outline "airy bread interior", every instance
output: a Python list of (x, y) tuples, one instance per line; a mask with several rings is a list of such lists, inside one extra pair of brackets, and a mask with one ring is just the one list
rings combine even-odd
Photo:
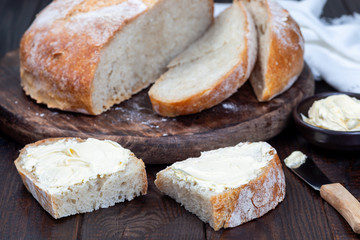
[[(178, 115), (195, 113), (219, 103), (234, 93), (243, 83), (248, 77), (253, 67), (256, 56), (256, 35), (254, 26), (251, 17), (247, 13), (242, 4), (236, 1), (232, 6), (224, 11), (216, 18), (213, 26), (198, 40), (171, 62), (168, 66), (169, 70), (158, 79), (149, 91), (150, 98), (153, 104), (154, 110), (162, 115), (174, 116)], [(157, 104), (170, 107), (173, 106), (173, 112), (162, 112), (160, 107)], [(237, 83), (231, 84), (235, 79), (229, 79), (236, 77)], [(221, 89), (217, 90), (222, 83)]]
[(142, 195), (144, 186), (142, 166), (134, 160), (128, 164), (126, 171), (122, 172), (117, 172), (113, 174), (107, 175), (102, 178), (98, 177), (77, 185), (70, 186), (65, 190), (52, 194), (53, 201), (59, 203), (56, 204), (58, 217), (63, 217), (76, 214), (77, 213), (91, 212), (100, 208), (106, 208), (115, 205), (115, 203), (123, 202), (126, 200), (131, 201), (134, 197)]
[(164, 72), (169, 61), (181, 52), (191, 43), (201, 36), (211, 23), (212, 15), (212, 4), (209, 4), (209, 0), (161, 0), (150, 10), (141, 15), (130, 24), (125, 26), (102, 51), (101, 56), (101, 60), (98, 66), (93, 83), (93, 92), (92, 96), (95, 112), (100, 113), (113, 105), (129, 98), (134, 94), (152, 83)]
[(82, 0), (58, 0), (51, 3), (42, 11), (38, 15), (32, 24), (22, 37), (20, 48), (20, 66), (21, 84), (25, 92), (39, 103), (44, 103), (51, 108), (97, 115), (108, 109), (114, 104), (126, 100), (156, 80), (164, 70), (170, 61), (204, 33), (213, 21), (213, 0), (112, 0), (104, 1)]
[[(147, 181), (144, 163), (138, 159), (129, 151), (128, 162), (125, 169), (103, 175), (98, 174), (86, 181), (70, 185), (59, 187), (53, 187), (46, 182), (42, 182), (36, 173), (34, 168), (29, 172), (25, 166), (28, 160), (25, 156), (27, 156), (26, 151), (30, 148), (35, 148), (39, 146), (50, 145), (60, 139), (54, 140), (47, 140), (28, 145), (22, 150), (18, 158), (15, 162), (18, 171), (21, 176), (25, 186), (34, 197), (42, 206), (47, 211), (55, 218), (60, 218), (79, 213), (90, 212), (102, 208), (106, 208), (120, 202), (128, 201), (147, 192)], [(68, 140), (72, 141), (73, 139)]]
[(213, 211), (213, 207), (211, 203), (211, 197), (216, 196), (216, 192), (210, 191), (212, 190), (202, 188), (196, 184), (191, 182), (181, 181), (178, 180), (175, 175), (175, 172), (170, 169), (162, 171), (158, 173), (156, 178), (155, 183), (159, 190), (174, 199), (183, 206), (187, 210), (191, 212), (201, 219), (202, 221), (210, 224), (210, 226), (214, 226), (214, 219), (212, 216)]

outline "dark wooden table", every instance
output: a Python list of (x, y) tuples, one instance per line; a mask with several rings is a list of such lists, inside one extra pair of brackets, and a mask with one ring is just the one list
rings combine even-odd
[[(110, 208), (57, 220), (52, 219), (41, 207), (24, 187), (13, 163), (22, 147), (11, 139), (0, 132), (0, 239), (131, 239), (135, 238), (144, 239), (356, 239), (360, 237), (352, 232), (345, 220), (314, 191), (302, 182), (288, 170), (284, 168), (286, 179), (286, 198), (275, 210), (258, 219), (233, 229), (221, 230), (215, 233), (208, 225), (203, 223), (195, 216), (188, 212), (173, 200), (161, 194), (155, 187), (153, 183), (156, 173), (166, 165), (148, 165), (147, 169), (149, 184), (148, 195), (137, 198), (130, 202), (122, 203)], [(359, 152), (346, 153), (327, 151), (311, 146), (296, 131), (294, 126), (292, 123), (279, 135), (268, 142), (277, 149), (281, 160), (295, 150), (300, 150), (313, 158), (321, 169), (332, 181), (342, 183), (356, 198), (360, 200), (360, 158)], [(0, 58), (7, 52), (18, 48), (20, 38), (33, 19), (36, 13), (50, 2), (49, 0), (0, 0)], [(327, 17), (335, 17), (353, 12), (360, 12), (360, 1), (352, 0), (328, 0), (323, 15)], [(324, 82), (316, 83), (316, 92), (335, 91)]]

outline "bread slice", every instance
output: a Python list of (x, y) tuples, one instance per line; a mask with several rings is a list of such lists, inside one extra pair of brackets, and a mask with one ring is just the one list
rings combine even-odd
[(255, 63), (257, 50), (256, 33), (254, 24), (250, 14), (241, 2), (235, 1), (232, 6), (227, 9), (216, 18), (213, 26), (198, 40), (171, 62), (168, 66), (169, 70), (160, 77), (150, 89), (149, 94), (153, 108), (158, 114), (171, 117), (181, 115), (196, 113), (213, 106), (221, 102), (233, 94), (248, 78), (252, 70)]
[(166, 66), (171, 60), (202, 35), (211, 24), (213, 20), (213, 0), (109, 0), (105, 1), (83, 0), (55, 0), (40, 13), (22, 38), (20, 48), (20, 62), (21, 84), (25, 92), (39, 103), (44, 103), (50, 108), (79, 112), (96, 115), (108, 109), (114, 104), (122, 102), (152, 83), (166, 70)]
[(54, 138), (52, 139), (47, 139), (25, 146), (20, 152), (19, 157), (15, 160), (15, 164), (25, 186), (28, 190), (46, 211), (50, 213), (55, 219), (79, 213), (90, 212), (97, 209), (112, 206), (116, 203), (131, 200), (136, 196), (147, 194), (147, 181), (144, 163), (128, 150), (123, 148), (118, 144), (112, 141), (91, 139), (84, 140), (76, 138)]
[(304, 62), (303, 56), (304, 44), (303, 38), (299, 27), (287, 11), (280, 6), (275, 0), (242, 0), (250, 11), (254, 19), (256, 25), (259, 44), (257, 62), (254, 70), (250, 77), (250, 81), (258, 100), (262, 102), (270, 100), (290, 88), (302, 71)]
[(281, 164), (275, 149), (265, 142), (259, 142), (255, 143), (240, 143), (233, 147), (222, 148), (202, 153), (199, 158), (190, 158), (181, 162), (177, 162), (158, 173), (156, 177), (155, 184), (159, 190), (173, 198), (182, 205), (189, 211), (195, 214), (203, 221), (210, 224), (213, 229), (217, 231), (221, 228), (227, 228), (239, 226), (239, 225), (261, 216), (277, 206), (285, 198), (285, 179)]

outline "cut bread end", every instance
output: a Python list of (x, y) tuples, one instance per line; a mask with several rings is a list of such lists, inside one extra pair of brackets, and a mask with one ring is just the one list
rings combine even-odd
[(304, 62), (303, 56), (304, 48), (303, 50), (304, 41), (299, 27), (287, 11), (280, 6), (275, 0), (239, 0), (245, 3), (245, 4), (250, 11), (254, 19), (257, 30), (258, 40), (259, 44), (257, 62), (253, 72), (250, 77), (250, 81), (256, 96), (260, 102), (269, 101), (289, 89), (299, 76), (303, 68)]
[[(56, 138), (52, 139), (47, 139), (31, 144), (25, 146), (20, 152), (19, 157), (15, 160), (15, 164), (25, 186), (42, 207), (56, 219), (80, 213), (89, 212), (102, 208), (106, 208), (114, 205), (119, 202), (131, 201), (134, 197), (147, 194), (147, 182), (145, 166), (141, 159), (137, 159), (129, 150), (123, 148), (115, 142), (105, 140), (103, 141), (92, 139), (83, 140), (76, 138)], [(108, 152), (111, 154), (117, 154), (117, 157), (109, 157)], [(89, 155), (93, 155), (92, 161), (89, 160)], [(87, 169), (91, 167), (91, 171)]]
[(174, 199), (182, 205), (188, 210), (210, 225), (216, 231), (222, 228), (226, 228), (235, 227), (262, 216), (277, 206), (285, 198), (285, 179), (281, 164), (275, 149), (266, 143), (261, 142), (257, 143), (241, 143), (233, 147), (224, 148), (203, 153), (199, 158), (191, 158), (181, 162), (176, 163), (159, 172), (156, 177), (155, 184), (159, 190)]
[(247, 80), (254, 66), (256, 58), (257, 47), (255, 26), (250, 14), (241, 2), (235, 1), (233, 5), (222, 13), (216, 18), (213, 26), (207, 31), (203, 37), (193, 44), (176, 58), (168, 65), (169, 70), (160, 77), (151, 88), (149, 92), (149, 96), (154, 109), (159, 115), (171, 117), (196, 113), (213, 106), (223, 101), (236, 92), (239, 87)]

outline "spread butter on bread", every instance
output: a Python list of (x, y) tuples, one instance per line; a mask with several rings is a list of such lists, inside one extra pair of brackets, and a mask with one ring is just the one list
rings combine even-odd
[(230, 147), (204, 152), (197, 158), (190, 158), (186, 160), (175, 163), (158, 173), (156, 177), (155, 184), (160, 191), (173, 198), (188, 210), (196, 215), (203, 221), (209, 224), (214, 230), (239, 226), (241, 224), (262, 216), (277, 206), (285, 198), (285, 178), (279, 158), (275, 149), (265, 142), (256, 142), (252, 143), (246, 142)]
[(27, 145), (21, 150), (19, 157), (15, 160), (15, 164), (25, 186), (42, 207), (56, 219), (79, 213), (90, 212), (102, 208), (106, 208), (120, 202), (129, 201), (136, 197), (147, 193), (147, 181), (144, 162), (140, 159), (137, 159), (131, 152), (113, 141), (105, 140), (99, 140), (90, 138), (85, 140), (77, 138), (53, 138), (39, 141), (35, 143)]

